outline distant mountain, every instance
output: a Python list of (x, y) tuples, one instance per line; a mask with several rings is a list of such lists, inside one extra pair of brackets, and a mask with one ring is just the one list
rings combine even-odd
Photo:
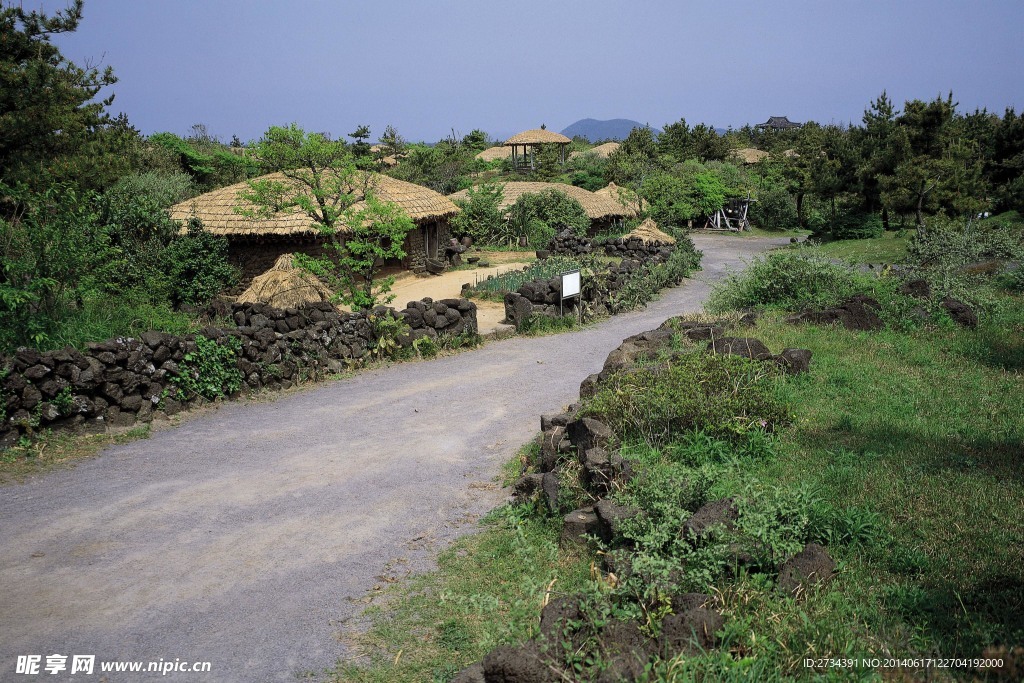
[[(579, 120), (560, 132), (567, 137), (581, 136), (592, 142), (600, 140), (624, 140), (633, 128), (645, 127), (645, 124), (632, 120), (627, 119), (597, 120), (588, 118)], [(660, 133), (660, 129), (650, 127), (656, 137)]]

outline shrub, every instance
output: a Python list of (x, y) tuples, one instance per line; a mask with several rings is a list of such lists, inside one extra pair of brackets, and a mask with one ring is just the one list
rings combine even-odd
[(750, 218), (759, 227), (766, 230), (789, 230), (798, 228), (798, 218), (795, 203), (789, 192), (780, 186), (774, 186), (760, 193), (757, 198), (750, 206)]
[(656, 298), (661, 289), (678, 284), (699, 266), (701, 254), (686, 235), (678, 237), (674, 251), (665, 263), (647, 264), (633, 273), (620, 289), (611, 297), (610, 306), (614, 312), (635, 309)]
[(174, 238), (162, 254), (163, 269), (171, 283), (170, 298), (174, 306), (188, 305), (193, 306), (203, 306), (219, 293), (237, 281), (239, 274), (227, 261), (228, 246), (226, 238), (216, 236), (204, 230), (201, 222), (194, 218), (189, 220), (187, 233)]
[(557, 233), (567, 229), (580, 236), (584, 236), (590, 226), (590, 220), (581, 204), (575, 199), (553, 188), (549, 188), (538, 193), (527, 193), (520, 196), (507, 212), (509, 224), (516, 236), (526, 236), (531, 243), (543, 244)]
[(184, 400), (189, 400), (197, 396), (210, 400), (236, 392), (241, 388), (242, 375), (236, 364), (241, 348), (241, 339), (237, 337), (228, 337), (222, 342), (199, 335), (195, 337), (196, 350), (185, 354), (180, 366), (180, 373), (170, 379), (178, 390), (178, 397)]
[(733, 356), (697, 353), (690, 353), (663, 363), (639, 368), (613, 376), (584, 407), (584, 414), (593, 415), (610, 426), (616, 434), (624, 438), (641, 440), (652, 445), (663, 445), (683, 434), (699, 429), (711, 436), (729, 438), (755, 430), (771, 431), (788, 421), (788, 411), (775, 392), (775, 379), (779, 373), (777, 366)]
[(834, 263), (825, 256), (806, 249), (773, 251), (758, 257), (742, 272), (732, 273), (714, 286), (707, 307), (712, 312), (757, 308), (778, 307), (790, 310), (834, 305), (856, 293), (863, 292), (865, 288), (848, 266)]
[(880, 237), (884, 232), (884, 226), (880, 217), (877, 213), (854, 210), (838, 214), (835, 220), (829, 228), (829, 234), (836, 239), (862, 239)]
[(468, 189), (466, 199), (457, 202), (462, 211), (452, 219), (452, 229), (455, 234), (467, 235), (479, 242), (492, 243), (496, 241), (505, 222), (500, 206), (504, 196), (502, 184), (485, 183)]

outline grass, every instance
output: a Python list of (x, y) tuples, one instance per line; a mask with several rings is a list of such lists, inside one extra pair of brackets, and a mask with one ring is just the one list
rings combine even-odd
[(0, 485), (23, 481), (27, 477), (41, 474), (56, 468), (70, 466), (81, 459), (94, 456), (107, 447), (122, 444), (149, 437), (151, 429), (147, 423), (122, 432), (106, 434), (76, 435), (69, 432), (54, 432), (47, 430), (37, 439), (29, 443), (25, 442), (10, 448), (0, 451)]
[(890, 264), (899, 262), (904, 258), (913, 231), (904, 231), (886, 232), (881, 237), (849, 240), (835, 240), (820, 244), (817, 248), (821, 253), (831, 258), (857, 263)]
[[(674, 474), (664, 480), (689, 482), (688, 495), (714, 497), (742, 492), (771, 501), (802, 500), (808, 507), (807, 533), (823, 535), (840, 571), (829, 586), (795, 601), (776, 592), (771, 574), (740, 574), (737, 579), (714, 577), (700, 588), (717, 596), (726, 619), (720, 651), (658, 663), (649, 680), (862, 680), (886, 673), (906, 681), (926, 675), (923, 671), (805, 668), (805, 657), (982, 657), (1024, 643), (1024, 382), (1024, 300), (1007, 296), (976, 331), (949, 328), (868, 333), (786, 324), (768, 315), (752, 333), (774, 350), (798, 346), (814, 350), (811, 373), (779, 381), (779, 397), (791, 408), (793, 419), (757, 457), (741, 457), (721, 445), (695, 446), (695, 440), (635, 451), (638, 466)], [(588, 557), (553, 553), (557, 524), (509, 509), (494, 518), (483, 534), (465, 541), (440, 559), (441, 569), (401, 588), (393, 608), (377, 610), (367, 644), (372, 647), (368, 666), (343, 668), (340, 681), (450, 680), (451, 675), (498, 643), (520, 642), (533, 633), (543, 583), (557, 577), (562, 590), (596, 588), (584, 571)], [(985, 673), (963, 668), (930, 671), (936, 679), (970, 679)]]

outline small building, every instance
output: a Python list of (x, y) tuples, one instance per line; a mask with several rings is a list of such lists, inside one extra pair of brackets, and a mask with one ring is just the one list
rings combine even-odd
[(755, 164), (769, 156), (768, 152), (754, 148), (743, 148), (730, 151), (730, 156), (734, 159), (745, 165), (751, 165)]
[(506, 140), (503, 145), (512, 149), (512, 163), (515, 168), (524, 168), (535, 169), (535, 155), (537, 150), (541, 145), (554, 144), (560, 146), (560, 158), (563, 165), (566, 159), (566, 150), (571, 141), (568, 137), (545, 129), (532, 129), (520, 133)]
[(609, 142), (584, 150), (571, 152), (568, 158), (572, 159), (590, 154), (597, 156), (598, 158), (607, 159), (613, 153), (619, 149), (621, 145), (619, 142)]
[(637, 192), (628, 188), (616, 185), (614, 182), (610, 182), (607, 186), (595, 191), (594, 194), (612, 200), (631, 213), (632, 217), (638, 215), (644, 208), (644, 202)]
[[(182, 222), (196, 216), (210, 233), (228, 238), (228, 260), (241, 270), (243, 289), (256, 276), (270, 269), (282, 254), (298, 252), (318, 256), (324, 253), (325, 237), (307, 215), (295, 209), (282, 210), (267, 218), (253, 218), (238, 213), (254, 206), (238, 195), (250, 188), (245, 181), (215, 190), (173, 206), (170, 212), (172, 218)], [(416, 226), (407, 236), (404, 245), (405, 257), (395, 265), (420, 273), (426, 272), (426, 259), (444, 258), (445, 248), (450, 238), (449, 220), (461, 210), (454, 203), (443, 195), (428, 188), (374, 173), (359, 171), (352, 192), (358, 194), (371, 187), (378, 199), (396, 204), (404, 210)], [(280, 172), (260, 178), (294, 183)]]
[(484, 150), (476, 154), (475, 158), (482, 161), (489, 162), (510, 158), (512, 154), (512, 147), (496, 146)]
[(776, 131), (802, 128), (802, 124), (789, 121), (788, 117), (784, 116), (771, 116), (766, 122), (756, 125), (756, 128), (763, 129), (768, 129)]
[[(561, 183), (533, 182), (522, 182), (516, 181), (503, 183), (503, 197), (500, 207), (503, 211), (512, 206), (523, 194), (538, 193), (550, 189), (554, 189), (576, 199), (581, 205), (591, 221), (591, 232), (597, 232), (627, 218), (637, 215), (636, 210), (623, 205), (609, 197), (600, 195), (578, 187)], [(462, 190), (447, 197), (454, 201), (468, 200), (468, 190)]]

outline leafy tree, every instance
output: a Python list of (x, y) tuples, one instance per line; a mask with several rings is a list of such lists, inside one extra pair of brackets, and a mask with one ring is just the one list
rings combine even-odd
[(470, 133), (463, 137), (461, 143), (466, 149), (471, 150), (476, 153), (484, 150), (491, 146), (491, 141), (487, 133), (479, 129), (473, 129)]
[(696, 211), (691, 200), (690, 189), (681, 177), (662, 171), (656, 171), (649, 174), (644, 180), (639, 192), (647, 204), (649, 216), (664, 229), (685, 227), (688, 221), (695, 217)]
[(102, 265), (108, 254), (107, 239), (98, 221), (95, 193), (80, 192), (70, 184), (52, 183), (43, 192), (35, 193), (24, 187), (14, 188), (0, 185), (0, 192), (7, 197), (13, 209), (7, 218), (0, 218), (0, 339), (6, 347), (28, 342), (38, 346), (45, 343), (68, 308), (81, 307), (94, 284), (92, 276)]
[(611, 154), (608, 161), (608, 172), (612, 181), (620, 185), (638, 188), (642, 186), (646, 177), (655, 171), (663, 167), (651, 129), (647, 127), (639, 127), (633, 129), (618, 149)]
[(775, 185), (766, 189), (758, 194), (757, 201), (751, 204), (750, 211), (751, 220), (762, 229), (771, 230), (788, 230), (796, 228), (798, 224), (798, 220), (794, 200), (783, 186)]
[(55, 177), (54, 160), (77, 153), (96, 129), (110, 121), (105, 109), (114, 98), (96, 99), (101, 89), (116, 82), (111, 67), (102, 70), (89, 66), (81, 67), (66, 59), (51, 41), (51, 36), (75, 31), (82, 18), (83, 0), (75, 0), (70, 7), (48, 16), (38, 11), (26, 12), (22, 7), (0, 6), (0, 181), (10, 183), (21, 181), (37, 184), (45, 177)]
[(171, 292), (171, 302), (176, 308), (183, 305), (202, 306), (210, 302), (216, 295), (236, 282), (239, 274), (228, 262), (228, 243), (226, 239), (212, 234), (203, 229), (202, 222), (194, 218), (188, 221), (186, 233), (173, 239), (162, 253), (162, 259), (167, 276), (173, 285)]
[(516, 236), (525, 236), (530, 243), (542, 244), (558, 233), (567, 229), (580, 236), (585, 235), (590, 226), (590, 220), (583, 207), (577, 200), (553, 188), (549, 188), (537, 193), (522, 194), (508, 210), (508, 222)]
[(379, 139), (379, 150), (376, 155), (376, 161), (381, 165), (383, 158), (391, 156), (397, 160), (405, 154), (407, 143), (405, 139), (401, 136), (393, 126), (387, 125), (384, 132)]
[(252, 203), (254, 208), (242, 212), (253, 217), (270, 217), (282, 211), (293, 211), (306, 216), (322, 233), (332, 254), (330, 258), (300, 257), (299, 264), (331, 282), (343, 303), (362, 309), (374, 307), (382, 295), (386, 303), (393, 278), (374, 279), (386, 259), (404, 258), (403, 240), (414, 225), (410, 218), (395, 204), (380, 201), (374, 196), (374, 175), (357, 170), (351, 154), (344, 144), (319, 133), (308, 133), (295, 124), (286, 127), (271, 127), (260, 140), (252, 146), (254, 155), (268, 171), (278, 171), (280, 176), (252, 180), (240, 197)]
[(347, 135), (354, 140), (351, 150), (355, 163), (358, 168), (369, 169), (372, 164), (372, 156), (371, 145), (367, 142), (371, 135), (370, 128), (366, 125), (359, 125), (355, 131)]
[(494, 242), (506, 222), (501, 206), (504, 195), (504, 186), (497, 183), (484, 183), (467, 189), (467, 198), (456, 202), (462, 210), (452, 220), (452, 227), (455, 234), (467, 235), (479, 242)]

